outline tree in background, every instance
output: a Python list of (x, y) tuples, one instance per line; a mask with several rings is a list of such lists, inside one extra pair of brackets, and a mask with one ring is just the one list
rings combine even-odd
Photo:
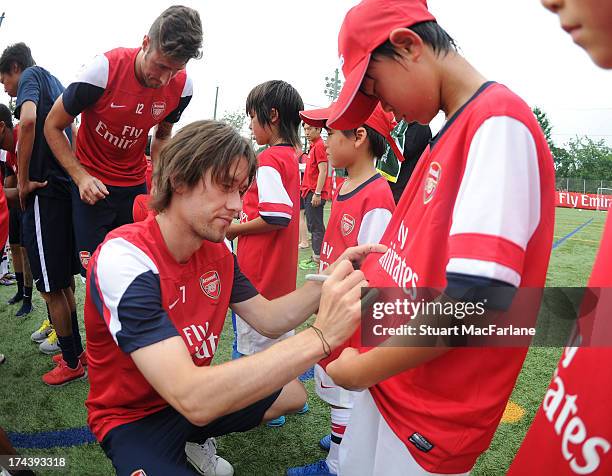
[(241, 134), (245, 124), (246, 118), (246, 113), (242, 110), (235, 110), (233, 111), (225, 111), (223, 115), (220, 120), (221, 121), (226, 123), (230, 125), (236, 129)]
[(563, 148), (558, 148), (556, 155), (553, 153), (555, 171), (557, 177), (577, 177), (574, 167), (572, 158), (567, 150)]
[(573, 175), (568, 175), (572, 167), (571, 164), (571, 158), (567, 150), (562, 147), (557, 147), (552, 140), (552, 130), (553, 128), (549, 118), (545, 112), (536, 105), (532, 110), (539, 123), (554, 159), (554, 166), (556, 171), (556, 175), (562, 177), (575, 176)]
[(553, 141), (551, 136), (552, 132), (552, 126), (548, 117), (546, 113), (537, 106), (535, 106), (532, 110), (538, 121), (551, 151), (556, 147)]
[(612, 148), (606, 145), (604, 140), (595, 141), (588, 137), (584, 136), (582, 137), (577, 137), (569, 141), (567, 149), (567, 162), (562, 165), (567, 165), (567, 174), (564, 176), (573, 177), (580, 177), (585, 179), (608, 180), (612, 180)]
[(557, 147), (552, 140), (552, 125), (546, 113), (537, 106), (532, 109), (540, 125), (552, 153), (557, 177), (562, 177), (601, 180), (612, 180), (612, 150), (603, 139), (595, 141), (587, 136), (577, 136), (569, 141), (565, 147)]

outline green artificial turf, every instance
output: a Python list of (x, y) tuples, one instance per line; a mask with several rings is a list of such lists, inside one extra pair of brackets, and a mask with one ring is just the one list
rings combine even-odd
[[(86, 426), (86, 414), (84, 403), (88, 389), (87, 380), (59, 388), (46, 387), (40, 380), (42, 374), (52, 368), (50, 356), (42, 355), (29, 337), (46, 315), (40, 296), (36, 293), (34, 299), (35, 311), (25, 318), (18, 319), (13, 316), (18, 306), (8, 306), (5, 301), (14, 294), (15, 287), (0, 287), (0, 352), (7, 356), (7, 362), (0, 367), (0, 426), (11, 432), (41, 432)], [(273, 429), (262, 427), (247, 433), (228, 435), (218, 439), (219, 453), (233, 464), (237, 475), (282, 475), (287, 467), (313, 462), (325, 456), (317, 444), (320, 437), (329, 432), (329, 409), (313, 393), (313, 380), (305, 382), (309, 393), (310, 412), (301, 416), (288, 416), (285, 427)], [(531, 348), (510, 400), (526, 409), (525, 416), (517, 423), (502, 423), (498, 429), (490, 448), (479, 460), (472, 473), (476, 476), (492, 476), (505, 474), (539, 405), (561, 352), (561, 348)], [(561, 238), (592, 218), (592, 222), (553, 251), (547, 279), (547, 286), (584, 286), (587, 281), (603, 228), (606, 213), (557, 209), (555, 234), (556, 240)], [(20, 449), (23, 454), (69, 458), (69, 468), (59, 471), (38, 471), (41, 474), (102, 475), (114, 474), (112, 467), (102, 451), (95, 443), (65, 448), (54, 448), (46, 450)], [(232, 335), (231, 323), (228, 318), (222, 335), (215, 363), (230, 359)], [(78, 281), (77, 294), (80, 310), (84, 299), (84, 286)], [(305, 271), (298, 270), (298, 285), (302, 283)], [(310, 250), (300, 251), (300, 259), (309, 257)]]

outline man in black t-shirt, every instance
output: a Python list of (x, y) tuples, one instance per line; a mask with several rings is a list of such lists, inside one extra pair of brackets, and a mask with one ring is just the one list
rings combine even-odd
[(422, 125), (416, 122), (413, 122), (408, 125), (405, 135), (404, 149), (403, 151), (404, 161), (400, 165), (400, 171), (395, 183), (389, 181), (389, 185), (392, 191), (395, 203), (397, 204), (410, 178), (423, 151), (424, 151), (432, 137), (431, 128), (427, 125)]
[[(18, 183), (20, 204), (23, 211), (23, 244), (27, 251), (34, 283), (47, 303), (55, 332), (41, 343), (40, 350), (50, 354), (62, 349), (62, 357), (56, 360), (57, 365), (42, 377), (47, 385), (63, 385), (74, 380), (84, 378), (85, 372), (79, 356), (84, 356), (79, 332), (74, 295), (74, 276), (79, 270), (74, 239), (70, 191), (71, 179), (52, 154), (44, 134), (44, 123), (51, 108), (64, 89), (59, 80), (42, 67), (36, 66), (29, 48), (23, 42), (6, 47), (0, 58), (0, 79), (9, 95), (16, 98), (15, 117), (20, 119), (18, 158)], [(68, 139), (73, 139), (70, 127), (64, 131)], [(59, 350), (55, 343), (55, 334), (59, 342)]]

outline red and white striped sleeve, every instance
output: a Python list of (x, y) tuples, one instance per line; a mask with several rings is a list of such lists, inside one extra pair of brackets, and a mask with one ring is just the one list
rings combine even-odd
[(540, 222), (541, 190), (536, 143), (528, 127), (512, 117), (500, 116), (490, 118), (481, 125), (472, 139), (458, 195), (454, 206), (449, 241), (449, 261), (447, 265), (447, 275), (464, 275), (504, 282), (516, 287), (520, 286), (526, 248)]

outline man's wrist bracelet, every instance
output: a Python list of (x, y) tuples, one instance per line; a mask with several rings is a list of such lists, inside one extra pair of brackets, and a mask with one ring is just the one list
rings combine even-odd
[(316, 332), (320, 339), (322, 343), (323, 348), (323, 352), (324, 352), (327, 358), (331, 355), (331, 348), (327, 341), (325, 339), (321, 330), (313, 325), (310, 325), (310, 329), (311, 328)]

